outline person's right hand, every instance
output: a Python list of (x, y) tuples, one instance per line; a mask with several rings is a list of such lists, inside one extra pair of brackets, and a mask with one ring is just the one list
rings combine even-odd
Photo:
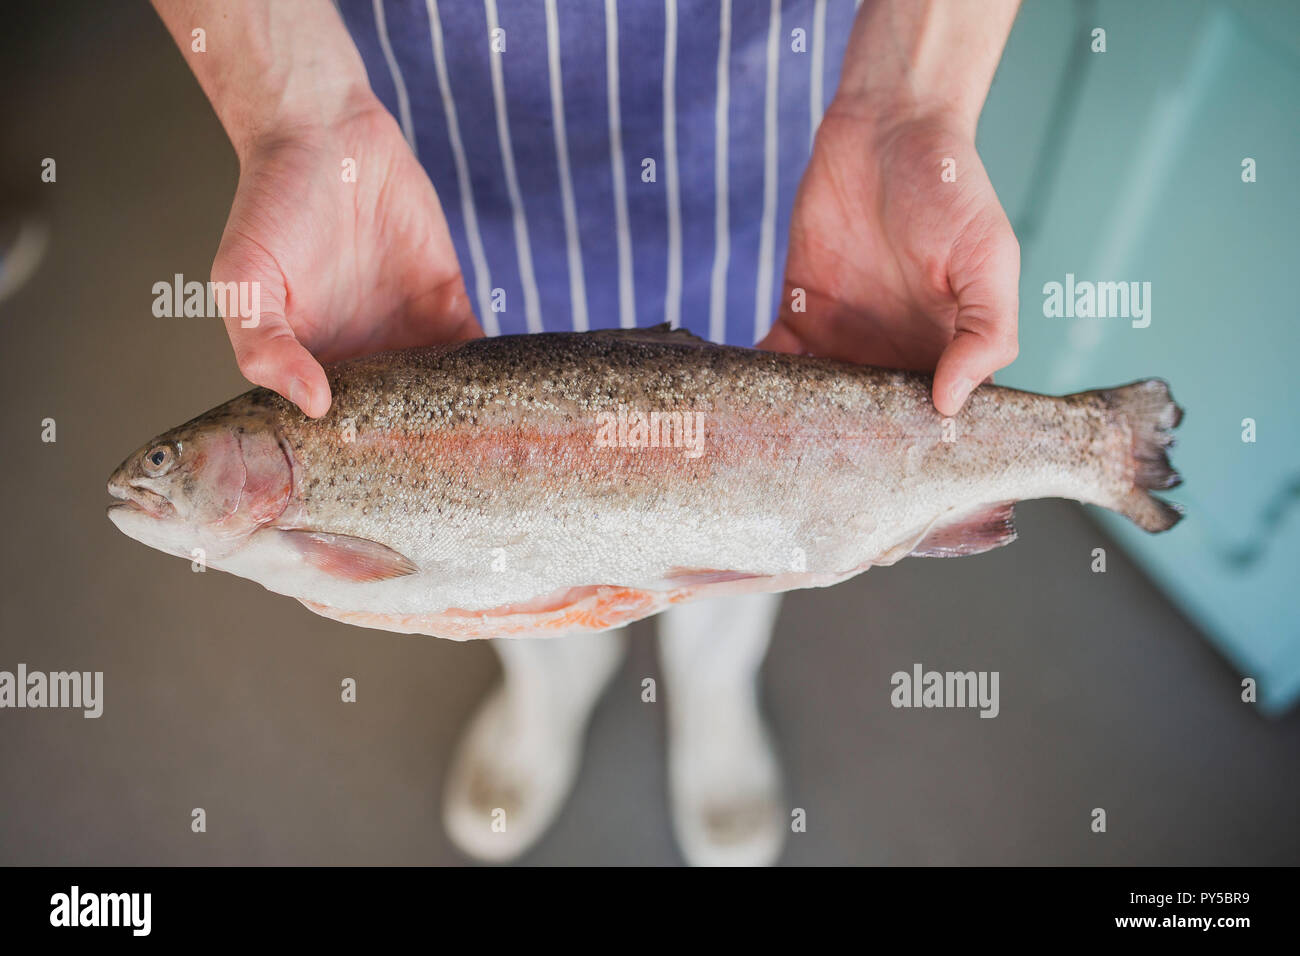
[[(433, 187), (390, 114), (371, 96), (328, 123), (260, 131), (240, 147), (240, 177), (232, 208), (212, 269), (213, 282), (260, 282), (260, 318), (256, 327), (244, 328), (237, 314), (224, 319), (240, 370), (250, 381), (278, 392), (314, 418), (326, 414), (332, 399), (321, 363), (393, 348), (463, 340), (483, 335), (471, 308), (441, 205)], [(344, 181), (344, 160), (355, 160), (355, 182)]]

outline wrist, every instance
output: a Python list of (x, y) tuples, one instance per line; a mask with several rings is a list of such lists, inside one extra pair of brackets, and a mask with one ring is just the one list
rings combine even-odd
[(865, 0), (850, 35), (835, 99), (837, 110), (886, 129), (910, 122), (935, 120), (960, 131), (973, 141), (978, 120), (1020, 0), (990, 0), (986, 3), (952, 2), (948, 0)]
[(889, 142), (901, 130), (923, 126), (947, 130), (956, 134), (963, 140), (973, 145), (979, 110), (962, 109), (950, 102), (920, 98), (908, 92), (878, 89), (866, 91), (841, 89), (836, 93), (826, 111), (826, 116), (860, 124), (874, 144)]
[(245, 103), (233, 106), (228, 111), (215, 107), (242, 167), (251, 155), (275, 146), (298, 141), (319, 141), (346, 126), (353, 120), (372, 112), (387, 112), (367, 83), (356, 86), (320, 88), (308, 91), (306, 95), (289, 91), (282, 96), (260, 103)]
[(327, 127), (370, 107), (374, 101), (361, 59), (334, 6), (327, 0), (178, 0), (152, 0), (155, 7), (208, 98), (241, 160), (259, 141)]

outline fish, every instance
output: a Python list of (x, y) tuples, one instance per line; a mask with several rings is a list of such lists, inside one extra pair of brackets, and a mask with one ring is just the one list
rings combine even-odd
[(665, 325), (652, 328), (504, 336), (383, 353), (327, 366), (334, 404), (324, 417), (312, 420), (272, 390), (255, 388), (159, 436), (128, 457), (109, 477), (109, 517), (123, 533), (153, 548), (249, 579), (328, 618), (364, 627), (454, 639), (542, 636), (613, 629), (680, 603), (709, 597), (827, 586), (905, 558), (980, 555), (1016, 539), (1012, 507), (1019, 500), (1057, 496), (1111, 509), (1152, 533), (1171, 529), (1184, 512), (1153, 493), (1181, 482), (1166, 455), (1182, 413), (1161, 379), (1055, 397), (987, 384), (976, 387), (957, 416), (945, 418), (931, 405), (931, 376), (813, 357), (718, 345)]

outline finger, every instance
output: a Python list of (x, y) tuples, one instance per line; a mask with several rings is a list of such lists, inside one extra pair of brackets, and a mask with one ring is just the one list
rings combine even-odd
[(934, 378), (933, 399), (936, 408), (943, 416), (950, 417), (958, 413), (974, 388), (981, 384), (992, 384), (992, 371), (1004, 367), (1014, 360), (1017, 350), (1014, 334), (1008, 339), (990, 339), (976, 332), (959, 332), (941, 356)]
[(972, 390), (996, 371), (1009, 365), (1018, 355), (1018, 314), (1019, 248), (1009, 224), (982, 242), (970, 257), (955, 261), (956, 269), (950, 269), (950, 281), (959, 305), (954, 337), (939, 359), (933, 383), (933, 401), (940, 414), (951, 417), (959, 411)]
[(437, 336), (433, 341), (454, 343), (483, 337), (484, 333), (471, 305), (462, 274), (458, 271), (455, 276), (437, 290), (433, 318)]
[(254, 244), (228, 237), (223, 242), (212, 268), (213, 282), (248, 283), (250, 309), (244, 314), (226, 314), (224, 321), (239, 369), (250, 382), (273, 390), (297, 406), (310, 417), (320, 417), (328, 411), (331, 401), (329, 384), (321, 365), (299, 341), (284, 314), (285, 284), (281, 273), (270, 257)]
[(246, 378), (253, 383), (273, 390), (297, 406), (309, 417), (318, 418), (327, 413), (332, 402), (328, 380), (320, 363), (300, 344), (283, 318), (263, 314), (257, 328), (240, 328), (238, 317), (226, 320), (238, 367)]
[(771, 351), (798, 354), (804, 352), (804, 345), (782, 320), (778, 319), (773, 325), (766, 336), (756, 344), (755, 348)]

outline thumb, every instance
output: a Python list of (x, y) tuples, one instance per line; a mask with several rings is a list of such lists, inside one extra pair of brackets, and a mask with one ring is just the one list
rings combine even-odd
[(299, 341), (285, 316), (286, 285), (282, 272), (271, 256), (254, 243), (228, 235), (224, 239), (212, 267), (213, 283), (247, 283), (248, 294), (240, 300), (250, 308), (237, 310), (227, 307), (224, 322), (240, 371), (251, 383), (271, 389), (299, 407), (308, 417), (319, 418), (329, 410), (331, 399), (329, 383), (322, 366)]
[(961, 408), (972, 390), (996, 371), (1009, 365), (1018, 355), (1018, 291), (1020, 259), (1018, 243), (1005, 220), (996, 234), (987, 238), (968, 256), (955, 260), (950, 268), (950, 283), (958, 304), (954, 337), (940, 357), (933, 381), (933, 402), (943, 416), (954, 416)]

